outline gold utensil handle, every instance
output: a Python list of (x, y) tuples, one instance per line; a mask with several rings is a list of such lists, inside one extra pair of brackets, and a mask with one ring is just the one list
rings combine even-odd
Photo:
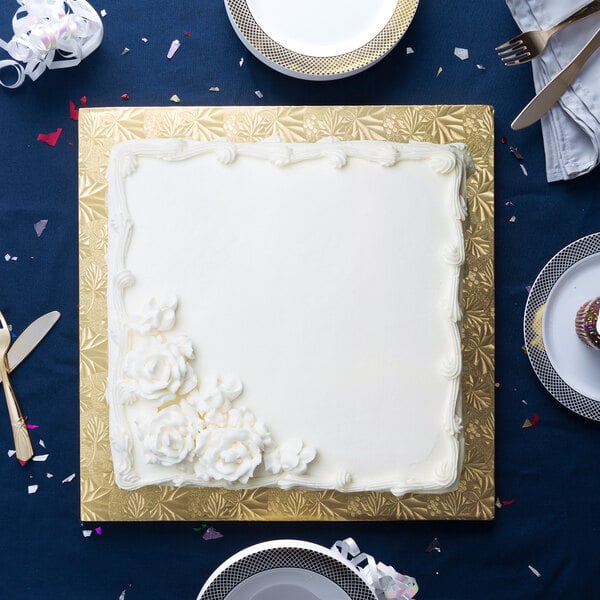
[(22, 413), (15, 396), (4, 364), (0, 360), (0, 373), (1, 377), (14, 440), (17, 459), (23, 464), (29, 460), (34, 454), (28, 430)]

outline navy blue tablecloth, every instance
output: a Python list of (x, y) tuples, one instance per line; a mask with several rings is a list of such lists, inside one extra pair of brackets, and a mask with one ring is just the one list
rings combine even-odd
[[(572, 182), (546, 183), (540, 125), (512, 133), (509, 123), (534, 93), (530, 67), (505, 68), (495, 55), (494, 46), (518, 32), (503, 1), (423, 0), (412, 25), (396, 49), (367, 72), (335, 82), (308, 82), (290, 78), (269, 69), (250, 55), (231, 29), (222, 0), (173, 2), (110, 0), (94, 3), (97, 10), (106, 9), (104, 42), (79, 67), (49, 72), (15, 90), (0, 89), (0, 307), (18, 333), (35, 315), (58, 308), (63, 318), (28, 362), (14, 372), (13, 384), (38, 429), (31, 431), (35, 443), (45, 442), (49, 460), (21, 467), (6, 454), (13, 444), (6, 418), (0, 419), (0, 598), (11, 600), (76, 598), (117, 600), (124, 589), (126, 600), (177, 598), (193, 600), (210, 573), (227, 557), (250, 544), (276, 538), (298, 538), (330, 546), (334, 541), (351, 535), (370, 554), (419, 580), (419, 599), (595, 598), (598, 572), (600, 426), (563, 408), (541, 387), (523, 351), (522, 320), (528, 287), (549, 258), (570, 242), (600, 229), (600, 169)], [(177, 93), (183, 105), (490, 104), (495, 106), (496, 282), (497, 315), (496, 480), (498, 498), (515, 502), (498, 509), (494, 522), (430, 522), (307, 524), (215, 523), (223, 538), (206, 542), (192, 524), (83, 524), (79, 523), (77, 153), (77, 123), (69, 119), (68, 103), (87, 96), (88, 106), (119, 106), (125, 92), (132, 106), (170, 105), (169, 98)], [(9, 39), (16, 3), (6, 0), (0, 6), (0, 38)], [(64, 128), (55, 148), (36, 141), (37, 134)], [(185, 41), (172, 61), (165, 60), (166, 51), (175, 37)], [(534, 429), (522, 429), (523, 421), (535, 412), (541, 419)], [(469, 48), (470, 58), (463, 62), (454, 56), (454, 47)], [(32, 225), (47, 218), (47, 229), (38, 238)], [(508, 148), (519, 147), (528, 176)], [(100, 526), (102, 533), (84, 537), (81, 530)], [(440, 551), (426, 552), (434, 537), (439, 540)], [(39, 485), (37, 493), (28, 494), (28, 485)]]

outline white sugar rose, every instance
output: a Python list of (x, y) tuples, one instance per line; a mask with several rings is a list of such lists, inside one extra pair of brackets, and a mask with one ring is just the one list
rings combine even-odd
[(189, 400), (203, 417), (207, 423), (217, 426), (222, 427), (227, 424), (228, 414), (232, 406), (232, 401), (236, 399), (242, 392), (243, 388), (241, 380), (233, 376), (226, 378), (213, 378), (207, 377), (202, 379), (199, 390), (190, 395)]
[(174, 400), (178, 395), (182, 396), (190, 392), (197, 384), (197, 378), (188, 361), (194, 357), (191, 343), (186, 337), (181, 337), (175, 342), (164, 342), (157, 338), (144, 339), (135, 350), (131, 351), (126, 355), (124, 372), (130, 383), (132, 392), (138, 397), (152, 402), (157, 406), (161, 406)]
[(140, 333), (146, 335), (168, 330), (172, 328), (175, 322), (175, 311), (177, 307), (177, 299), (174, 295), (170, 295), (165, 298), (160, 300), (155, 298), (151, 298), (148, 303), (143, 314), (136, 319), (133, 324), (134, 329)]
[(198, 435), (196, 448), (197, 462), (194, 467), (197, 476), (205, 481), (211, 480), (246, 484), (262, 460), (263, 441), (260, 435), (252, 430), (238, 429), (226, 427), (222, 428), (206, 428)]
[(311, 447), (304, 447), (303, 442), (299, 439), (292, 439), (284, 442), (279, 446), (273, 450), (265, 454), (264, 459), (265, 469), (273, 474), (284, 473), (289, 473), (297, 475), (305, 473), (307, 469), (307, 465), (316, 457), (316, 450)]
[(159, 464), (165, 466), (172, 466), (191, 459), (195, 448), (195, 439), (202, 427), (202, 422), (193, 408), (184, 402), (180, 405), (174, 404), (160, 410), (150, 418), (138, 424), (138, 434), (143, 446), (145, 461), (150, 464)]

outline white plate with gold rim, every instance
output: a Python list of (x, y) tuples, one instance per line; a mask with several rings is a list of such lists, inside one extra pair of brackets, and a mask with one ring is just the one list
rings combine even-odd
[(224, 0), (227, 12), (234, 29), (242, 41), (257, 58), (277, 71), (297, 78), (311, 80), (330, 80), (342, 78), (361, 72), (379, 61), (393, 49), (405, 33), (414, 16), (419, 0), (370, 0), (366, 2), (354, 2), (346, 0)]

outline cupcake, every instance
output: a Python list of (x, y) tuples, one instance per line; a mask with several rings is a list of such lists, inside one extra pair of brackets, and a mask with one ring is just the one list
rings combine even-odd
[(582, 305), (578, 311), (575, 320), (576, 332), (579, 338), (587, 345), (593, 348), (600, 350), (600, 334), (598, 330), (598, 319), (600, 312), (600, 296), (595, 299), (587, 302)]

